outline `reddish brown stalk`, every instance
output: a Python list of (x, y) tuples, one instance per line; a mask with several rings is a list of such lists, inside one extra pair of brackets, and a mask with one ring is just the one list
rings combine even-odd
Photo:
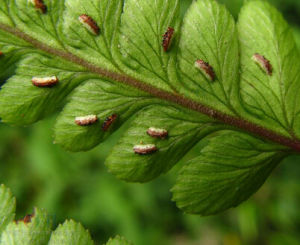
[(86, 68), (86, 69), (103, 77), (108, 78), (127, 85), (137, 88), (150, 94), (155, 97), (175, 103), (187, 108), (194, 110), (227, 124), (251, 133), (255, 135), (288, 147), (299, 153), (300, 151), (300, 141), (297, 139), (293, 139), (282, 135), (258, 125), (238, 117), (231, 116), (214, 109), (208, 106), (198, 103), (181, 95), (175, 94), (162, 90), (131, 77), (123, 74), (115, 73), (96, 66), (85, 60), (71, 53), (61, 50), (56, 49), (42, 43), (23, 32), (17, 29), (11, 27), (4, 24), (0, 23), (0, 29), (10, 33), (26, 41), (35, 47), (46, 52), (62, 58), (80, 65)]

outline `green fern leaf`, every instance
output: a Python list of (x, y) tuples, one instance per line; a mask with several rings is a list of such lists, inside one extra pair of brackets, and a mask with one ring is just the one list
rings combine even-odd
[(110, 238), (108, 242), (107, 241), (106, 245), (132, 245), (132, 243), (128, 241), (124, 238), (119, 236), (114, 237), (116, 238)]
[(181, 23), (179, 1), (92, 0), (84, 4), (80, 0), (43, 1), (44, 5), (37, 6), (26, 0), (0, 0), (0, 49), (4, 55), (0, 57), (0, 78), (9, 77), (0, 90), (0, 116), (3, 122), (15, 125), (29, 125), (61, 109), (54, 131), (54, 142), (71, 151), (87, 151), (104, 141), (121, 126), (128, 122), (129, 127), (113, 149), (106, 162), (108, 169), (120, 179), (133, 182), (145, 182), (167, 172), (199, 142), (206, 137), (211, 137), (208, 145), (183, 168), (173, 189), (174, 197), (179, 206), (187, 212), (205, 215), (219, 212), (236, 205), (246, 199), (261, 186), (275, 166), (289, 153), (300, 151), (299, 126), (299, 55), (289, 27), (277, 10), (264, 1), (247, 1), (242, 9), (237, 25), (225, 7), (212, 0), (194, 0)]
[(35, 245), (46, 244), (49, 239), (51, 232), (52, 221), (49, 218), (48, 214), (43, 210), (35, 208), (33, 214), (27, 216), (22, 220), (9, 223), (6, 228), (1, 235), (1, 240), (0, 244), (7, 245), (13, 245), (17, 244), (28, 245)]
[(61, 225), (52, 233), (51, 238), (48, 244), (51, 245), (63, 244), (66, 245), (80, 245), (84, 244), (88, 245), (92, 245), (94, 244), (88, 232), (83, 228), (81, 224), (77, 223), (72, 220), (68, 221), (66, 221)]

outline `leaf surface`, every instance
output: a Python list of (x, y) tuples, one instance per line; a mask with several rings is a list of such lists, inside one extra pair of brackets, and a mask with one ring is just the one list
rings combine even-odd
[[(244, 6), (240, 14), (238, 23), (241, 55), (241, 65), (242, 73), (240, 85), (241, 89), (241, 94), (246, 110), (252, 114), (250, 120), (287, 135), (299, 136), (299, 109), (300, 69), (300, 57), (290, 28), (281, 15), (276, 9), (265, 2), (259, 1), (251, 1)], [(251, 59), (255, 53), (262, 55), (269, 61), (272, 67), (272, 75), (269, 76), (254, 63)]]
[[(55, 142), (63, 145), (66, 149), (74, 151), (88, 150), (97, 145), (110, 135), (125, 122), (138, 111), (144, 107), (151, 105), (149, 104), (159, 103), (159, 101), (145, 93), (133, 89), (129, 89), (125, 86), (117, 84), (108, 80), (95, 78), (87, 80), (85, 84), (78, 87), (71, 97), (71, 101), (66, 105), (62, 114), (58, 119), (55, 128)], [(88, 127), (80, 127), (74, 123), (76, 116), (97, 115), (98, 119), (98, 122)], [(118, 117), (112, 126), (106, 132), (101, 128), (106, 118), (116, 113)]]
[(119, 236), (114, 237), (116, 238), (110, 238), (108, 242), (107, 241), (106, 245), (132, 245), (132, 243), (128, 241), (124, 238)]
[[(117, 37), (116, 33), (118, 29), (116, 28), (119, 23), (122, 9), (123, 1), (119, 0), (112, 1), (108, 0), (95, 0), (87, 1), (83, 4), (81, 0), (65, 0), (65, 5), (66, 9), (63, 18), (63, 25), (61, 34), (66, 49), (70, 52), (88, 61), (101, 67), (113, 70), (117, 69), (114, 61), (112, 57), (112, 53), (113, 47), (117, 45)], [(78, 20), (79, 16), (83, 14), (86, 14), (91, 17), (100, 29), (100, 33), (96, 36), (88, 31)]]
[(65, 221), (64, 224), (60, 225), (59, 226), (52, 234), (50, 240), (48, 244), (51, 245), (56, 245), (60, 244), (65, 245), (81, 245), (83, 244), (88, 245), (92, 245), (94, 244), (91, 238), (89, 233), (85, 230), (81, 224), (77, 223), (72, 220), (68, 221)]
[(202, 149), (199, 156), (191, 160), (187, 164), (182, 170), (173, 189), (173, 198), (179, 207), (188, 213), (192, 213), (204, 215), (208, 215), (217, 213), (238, 205), (243, 201), (249, 198), (265, 181), (271, 172), (285, 155), (285, 150), (248, 135), (241, 133), (229, 131), (224, 131), (217, 136), (212, 138), (207, 146)]
[[(139, 79), (156, 87), (171, 91), (176, 91), (175, 85), (176, 77), (176, 73), (177, 49), (176, 45), (180, 32), (179, 1), (175, 0), (163, 1), (165, 0), (146, 1), (126, 0), (124, 7), (124, 12), (121, 19), (119, 48), (122, 54), (121, 59), (122, 63), (121, 67), (131, 75)], [(174, 28), (173, 40), (167, 52), (164, 51), (162, 44), (163, 36), (169, 27)]]
[[(136, 116), (127, 131), (113, 149), (106, 161), (106, 164), (111, 172), (119, 178), (129, 181), (145, 182), (150, 180), (169, 170), (197, 143), (203, 138), (211, 133), (224, 127), (216, 122), (205, 116), (200, 117), (195, 113), (172, 107), (155, 106), (151, 106), (140, 113)], [(135, 154), (133, 147), (139, 145), (147, 145), (152, 143), (157, 147), (157, 152), (151, 154), (143, 155)], [(152, 137), (146, 133), (152, 127), (159, 129), (163, 129), (168, 132), (168, 136), (164, 139)]]
[[(181, 72), (181, 80), (180, 92), (202, 103), (230, 114), (235, 113), (234, 107), (238, 100), (237, 96), (239, 60), (238, 55), (238, 43), (237, 32), (234, 20), (230, 13), (226, 10), (225, 6), (218, 4), (216, 1), (206, 0), (194, 1), (190, 7), (184, 19), (179, 48), (179, 65)], [(213, 82), (207, 79), (199, 70), (195, 68), (195, 62), (200, 59), (208, 63), (213, 68), (216, 78)]]
[[(72, 63), (57, 58), (47, 57), (36, 54), (22, 60), (17, 69), (16, 75), (12, 76), (2, 88), (0, 99), (0, 113), (4, 122), (17, 125), (24, 125), (31, 124), (41, 119), (57, 110), (61, 106), (65, 98), (72, 90), (76, 86), (85, 79), (84, 69)], [(54, 88), (39, 88), (32, 85), (32, 77), (49, 77), (52, 76), (57, 76), (59, 83)]]
[(7, 245), (37, 245), (46, 244), (49, 239), (51, 232), (52, 222), (47, 213), (43, 210), (35, 208), (33, 215), (28, 221), (23, 220), (12, 222), (6, 227), (1, 236), (1, 240), (0, 244)]

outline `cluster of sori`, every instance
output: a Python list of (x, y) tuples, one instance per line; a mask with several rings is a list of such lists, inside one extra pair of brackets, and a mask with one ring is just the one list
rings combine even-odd
[[(134, 146), (133, 149), (135, 153), (141, 155), (145, 155), (153, 153), (157, 151), (158, 149), (155, 144), (140, 144)], [(151, 127), (145, 132), (151, 137), (161, 139), (166, 139), (168, 136), (168, 132), (166, 129)]]
[[(84, 116), (79, 116), (75, 118), (75, 123), (79, 126), (88, 126), (94, 124), (98, 121), (98, 119), (97, 115), (88, 115)], [(113, 114), (109, 116), (104, 120), (104, 121), (102, 125), (102, 130), (104, 131), (108, 131), (108, 130), (113, 123), (115, 122), (118, 117), (117, 114)]]
[[(212, 82), (216, 79), (216, 75), (212, 66), (209, 65), (209, 63), (201, 59), (197, 59), (195, 62), (195, 66), (204, 76), (207, 80)], [(83, 14), (78, 17), (78, 19), (83, 26), (85, 28), (91, 33), (97, 37), (100, 33), (100, 29), (97, 23), (93, 18), (86, 14)], [(54, 75), (55, 76), (37, 77), (32, 77), (32, 84), (37, 87), (45, 87), (49, 88), (54, 86), (59, 83), (58, 77)], [(257, 53), (252, 56), (252, 59), (267, 75), (272, 76), (272, 66), (267, 58), (260, 54)], [(175, 29), (169, 26), (164, 34), (163, 33), (162, 46), (164, 52), (168, 52), (172, 44), (172, 40), (174, 39)], [(133, 148), (134, 153), (141, 155), (145, 155), (153, 153), (159, 150), (155, 144), (142, 144), (136, 145)], [(79, 126), (87, 126), (95, 124), (100, 119), (95, 115), (87, 115), (85, 116), (79, 116), (75, 118), (75, 123)], [(164, 139), (168, 137), (168, 132), (166, 129), (151, 127), (145, 132), (150, 136), (155, 138)], [(105, 119), (102, 125), (102, 130), (106, 132), (117, 119), (118, 115), (117, 114), (112, 114)], [(47, 7), (42, 0), (30, 0), (34, 7), (43, 14), (47, 14)], [(0, 57), (4, 53), (0, 52)]]

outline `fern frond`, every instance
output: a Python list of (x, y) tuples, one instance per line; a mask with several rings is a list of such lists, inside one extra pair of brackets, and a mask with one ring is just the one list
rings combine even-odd
[(55, 127), (55, 142), (70, 151), (86, 151), (98, 145), (127, 122), (129, 127), (112, 151), (106, 162), (109, 170), (119, 178), (134, 182), (145, 182), (167, 172), (199, 142), (206, 137), (211, 137), (209, 145), (184, 167), (173, 190), (175, 199), (180, 207), (189, 213), (212, 214), (236, 205), (246, 199), (263, 184), (273, 168), (288, 154), (300, 151), (299, 120), (300, 58), (290, 29), (277, 10), (264, 1), (253, 0), (245, 2), (237, 24), (225, 7), (212, 0), (195, 0), (181, 22), (179, 0), (138, 1), (134, 0), (92, 0), (85, 3), (79, 0), (44, 0), (38, 7), (35, 1), (19, 0), (0, 0), (0, 49), (3, 55), (0, 59), (0, 78), (7, 79), (0, 92), (0, 116), (3, 122), (15, 125), (26, 125), (31, 124), (62, 108)]

